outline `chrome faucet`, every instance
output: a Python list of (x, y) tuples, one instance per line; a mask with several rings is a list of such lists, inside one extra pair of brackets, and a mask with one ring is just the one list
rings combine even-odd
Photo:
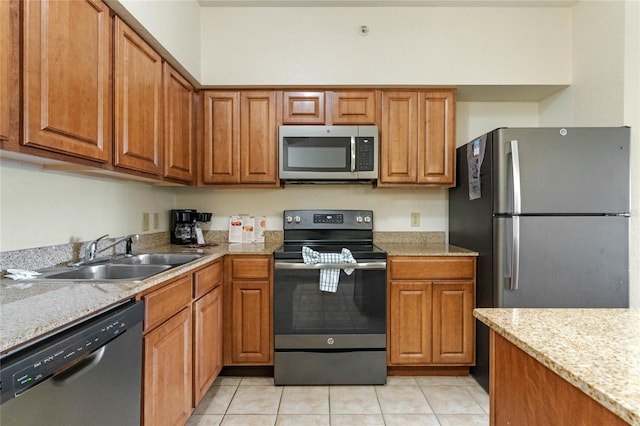
[(133, 234), (125, 236), (117, 240), (113, 243), (109, 245), (98, 250), (97, 245), (99, 241), (108, 236), (108, 234), (106, 234), (90, 242), (86, 250), (85, 255), (85, 262), (91, 261), (95, 259), (96, 255), (109, 249), (110, 249), (120, 243), (126, 242), (126, 254), (131, 256), (132, 252), (132, 244), (135, 239), (136, 242), (139, 238), (139, 234)]

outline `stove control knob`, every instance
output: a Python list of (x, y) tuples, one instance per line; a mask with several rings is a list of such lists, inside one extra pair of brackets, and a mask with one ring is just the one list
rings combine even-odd
[(295, 216), (294, 220), (296, 224), (297, 223), (300, 223), (301, 221), (301, 217), (299, 216)]
[(365, 216), (364, 218), (364, 222), (366, 223), (370, 223), (371, 221), (371, 217), (369, 216)]
[(357, 217), (355, 219), (357, 223), (362, 223), (363, 221), (363, 217), (361, 216), (355, 216)]
[(292, 216), (287, 216), (285, 220), (286, 220), (287, 223), (291, 223), (293, 220)]

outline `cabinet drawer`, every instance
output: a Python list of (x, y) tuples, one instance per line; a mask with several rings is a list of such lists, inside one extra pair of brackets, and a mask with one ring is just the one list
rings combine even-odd
[(236, 257), (231, 259), (231, 274), (234, 279), (268, 279), (270, 275), (271, 264), (269, 257)]
[(205, 294), (222, 283), (222, 261), (219, 260), (214, 263), (194, 273), (194, 297), (198, 298)]
[(389, 277), (394, 280), (405, 279), (471, 279), (475, 277), (475, 258), (471, 257), (445, 256), (439, 257), (391, 257), (389, 263)]
[(191, 302), (192, 287), (191, 276), (189, 275), (174, 282), (145, 296), (144, 295), (145, 309), (145, 313), (144, 330), (147, 331), (155, 327), (174, 315)]

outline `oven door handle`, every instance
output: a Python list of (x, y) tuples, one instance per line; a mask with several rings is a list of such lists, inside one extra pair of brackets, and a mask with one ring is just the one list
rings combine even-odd
[(344, 269), (367, 270), (385, 270), (387, 265), (386, 260), (381, 262), (373, 262), (351, 263), (324, 263), (308, 264), (296, 262), (274, 262), (274, 268), (277, 269), (313, 270), (316, 269)]

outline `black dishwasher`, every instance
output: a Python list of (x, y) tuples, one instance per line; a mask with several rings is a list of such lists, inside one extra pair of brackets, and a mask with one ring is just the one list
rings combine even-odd
[(144, 307), (142, 302), (128, 302), (64, 330), (14, 353), (10, 353), (0, 358), (0, 422), (3, 426), (18, 425), (22, 426), (47, 424), (51, 426), (98, 425), (140, 425), (142, 342), (142, 323)]

